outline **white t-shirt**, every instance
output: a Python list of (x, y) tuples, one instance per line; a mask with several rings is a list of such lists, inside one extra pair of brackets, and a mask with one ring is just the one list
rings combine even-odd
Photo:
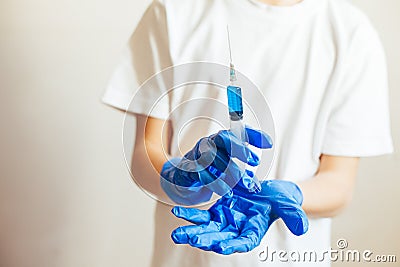
[[(379, 155), (392, 152), (388, 106), (387, 73), (384, 52), (378, 36), (365, 15), (344, 0), (305, 0), (291, 7), (270, 6), (251, 0), (165, 0), (153, 2), (143, 16), (131, 38), (122, 58), (111, 79), (103, 99), (105, 103), (121, 109), (127, 109), (133, 94), (144, 81), (152, 75), (169, 66), (196, 61), (209, 61), (226, 65), (229, 59), (225, 26), (229, 24), (234, 62), (238, 69), (258, 85), (270, 105), (275, 125), (275, 159), (269, 177), (296, 181), (310, 178), (318, 171), (320, 154), (360, 157)], [(268, 252), (283, 250), (289, 253), (293, 251), (315, 251), (320, 259), (331, 246), (330, 235), (331, 220), (327, 218), (311, 219), (308, 233), (299, 237), (292, 235), (280, 220), (273, 224), (259, 247), (248, 253), (224, 256), (181, 245), (174, 245), (170, 237), (171, 231), (183, 222), (172, 215), (169, 206), (158, 203), (155, 212), (155, 232), (153, 266), (281, 266), (311, 266), (310, 262), (279, 261), (276, 253), (271, 263), (271, 254), (266, 262), (260, 261), (259, 254), (268, 247)], [(199, 133), (203, 136), (214, 132), (213, 127), (205, 128), (191, 135), (179, 136), (179, 131), (173, 132), (171, 155), (180, 156), (179, 147), (184, 151), (194, 145)], [(154, 112), (153, 117), (174, 120), (172, 125), (183, 125), (188, 116), (194, 116), (203, 109), (212, 110), (211, 106), (195, 107), (189, 105), (181, 111), (184, 116), (167, 117), (169, 112)], [(178, 105), (198, 95), (199, 91), (177, 95), (162, 104), (165, 109), (172, 110)], [(128, 111), (146, 115), (152, 104), (144, 93), (142, 98), (135, 98), (136, 104), (130, 106)], [(319, 266), (329, 266), (330, 262), (326, 254), (325, 261), (315, 263)], [(207, 90), (202, 90), (201, 95), (205, 97), (216, 97)], [(164, 89), (156, 88), (148, 94), (162, 94)]]

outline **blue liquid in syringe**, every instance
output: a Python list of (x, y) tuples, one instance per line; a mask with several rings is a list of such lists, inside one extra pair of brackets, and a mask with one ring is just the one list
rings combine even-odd
[(239, 87), (231, 85), (227, 87), (227, 92), (229, 111), (230, 119), (234, 121), (242, 120), (243, 116), (243, 110), (242, 99), (241, 88)]

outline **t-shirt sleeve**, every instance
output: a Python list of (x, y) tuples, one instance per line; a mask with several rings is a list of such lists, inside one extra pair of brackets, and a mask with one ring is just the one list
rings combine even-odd
[(169, 50), (169, 43), (167, 27), (165, 7), (160, 1), (154, 0), (147, 9), (130, 38), (121, 55), (119, 62), (114, 71), (109, 81), (102, 99), (104, 103), (119, 109), (163, 119), (166, 119), (169, 108), (169, 103), (166, 86), (164, 86), (162, 79), (155, 79), (156, 84), (153, 82), (151, 86), (140, 86), (153, 75), (172, 65)]
[(390, 126), (388, 95), (388, 83), (386, 61), (384, 51), (378, 35), (371, 25), (368, 23), (358, 28), (353, 34), (343, 62), (342, 73), (340, 78), (327, 125), (322, 148), (322, 153), (327, 155), (360, 157), (373, 156), (391, 153), (393, 149)]

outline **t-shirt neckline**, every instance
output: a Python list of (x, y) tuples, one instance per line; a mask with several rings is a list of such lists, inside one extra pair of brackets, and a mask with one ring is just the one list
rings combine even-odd
[(237, 0), (242, 4), (243, 8), (245, 8), (250, 11), (254, 15), (260, 16), (277, 21), (277, 22), (281, 21), (282, 22), (296, 21), (300, 19), (308, 17), (315, 13), (324, 1), (322, 0), (303, 0), (300, 2), (290, 6), (278, 6), (265, 3), (258, 0)]

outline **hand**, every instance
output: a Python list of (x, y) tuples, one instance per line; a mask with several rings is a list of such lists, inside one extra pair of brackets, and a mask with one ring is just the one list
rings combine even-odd
[(225, 196), (220, 199), (208, 210), (202, 210), (194, 208), (175, 207), (171, 210), (175, 216), (187, 220), (195, 225), (191, 225), (179, 227), (172, 232), (171, 237), (176, 244), (187, 244), (200, 249), (226, 255), (238, 252), (247, 252), (257, 247), (273, 222), (278, 218), (282, 218), (286, 225), (293, 234), (297, 235), (301, 235), (307, 232), (308, 228), (308, 220), (301, 206), (303, 198), (300, 190), (298, 186), (291, 182), (279, 180), (269, 180), (261, 183), (262, 187), (262, 191), (258, 194), (250, 193), (239, 186), (233, 189), (233, 196)]
[[(187, 153), (183, 158), (174, 158), (164, 164), (162, 169), (160, 182), (163, 189), (172, 200), (179, 204), (187, 205), (198, 204), (209, 200), (213, 192), (222, 196), (226, 194), (231, 194), (233, 188), (241, 179), (248, 182), (240, 184), (251, 186), (252, 177), (250, 172), (239, 168), (232, 160), (233, 157), (251, 166), (257, 166), (259, 163), (259, 158), (243, 141), (238, 139), (230, 130), (224, 130), (213, 135), (199, 140), (192, 150)], [(249, 144), (262, 149), (267, 149), (272, 147), (272, 142), (270, 136), (261, 131), (246, 127), (245, 130)]]

